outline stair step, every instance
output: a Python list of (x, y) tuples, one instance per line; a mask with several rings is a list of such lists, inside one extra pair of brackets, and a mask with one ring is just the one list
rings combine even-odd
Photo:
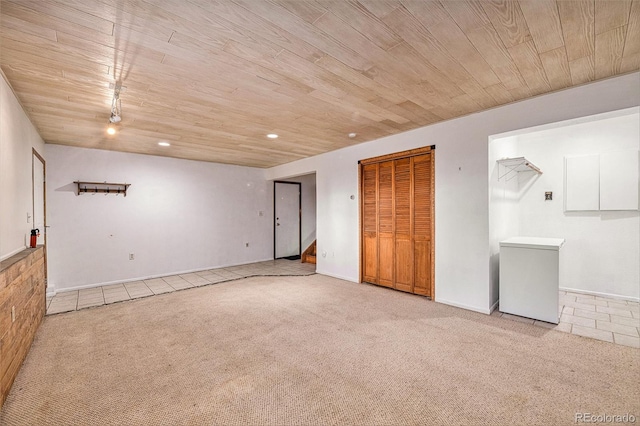
[(306, 258), (306, 263), (309, 263), (316, 264), (316, 256), (314, 255), (307, 255)]

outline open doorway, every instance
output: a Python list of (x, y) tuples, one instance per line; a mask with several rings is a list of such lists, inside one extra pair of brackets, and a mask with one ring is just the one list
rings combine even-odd
[[(300, 216), (301, 220), (300, 229), (301, 251), (302, 249), (301, 261), (308, 263), (315, 263), (316, 233), (316, 214), (316, 172), (307, 174), (278, 180), (278, 182), (287, 182), (300, 184), (300, 198), (301, 202), (300, 209)], [(274, 223), (274, 229), (279, 228)], [(279, 216), (275, 215), (274, 219)]]
[(276, 259), (285, 258), (292, 260), (300, 259), (301, 251), (301, 184), (296, 182), (290, 182), (276, 181), (274, 184), (274, 256)]
[[(563, 249), (563, 264), (559, 272), (559, 290), (602, 297), (613, 297), (637, 301), (640, 295), (638, 283), (640, 279), (640, 213), (638, 209), (638, 171), (640, 144), (640, 108), (635, 107), (513, 131), (489, 137), (489, 192), (490, 304), (493, 310), (497, 305), (500, 291), (500, 242), (513, 237), (560, 238), (566, 240)], [(595, 160), (596, 169), (595, 190), (595, 206), (578, 209), (572, 208), (567, 204), (576, 194), (576, 188), (570, 188), (571, 165), (576, 160)], [(633, 205), (631, 209), (620, 206), (608, 207), (602, 204), (610, 196), (618, 197), (628, 193)], [(617, 182), (609, 191), (602, 178), (600, 166), (606, 166), (610, 173), (607, 178)], [(524, 159), (529, 163), (528, 167), (514, 167), (514, 161)], [(593, 163), (587, 163), (572, 172), (587, 172)], [(593, 184), (592, 177), (586, 175), (579, 180), (584, 185)], [(610, 164), (612, 158), (624, 159)], [(529, 167), (532, 163), (541, 173)], [(624, 166), (630, 163), (632, 167), (628, 169)]]

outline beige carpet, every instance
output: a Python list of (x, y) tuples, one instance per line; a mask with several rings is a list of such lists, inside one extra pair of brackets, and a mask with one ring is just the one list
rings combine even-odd
[(368, 424), (488, 424), (574, 424), (576, 413), (619, 415), (631, 412), (640, 421), (640, 350), (589, 339), (441, 305), (419, 297), (377, 287), (346, 282), (320, 275), (304, 277), (261, 277), (197, 288), (123, 303), (46, 317), (27, 359), (0, 414), (1, 425), (101, 425)]

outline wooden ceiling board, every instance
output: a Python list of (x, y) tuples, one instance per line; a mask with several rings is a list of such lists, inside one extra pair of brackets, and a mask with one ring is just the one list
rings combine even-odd
[(595, 79), (595, 68), (594, 59), (593, 55), (589, 55), (569, 62), (570, 71), (573, 84), (581, 84), (586, 83)]
[(559, 48), (547, 51), (540, 54), (540, 58), (550, 85), (553, 90), (559, 90), (571, 86), (571, 75), (569, 65), (564, 47), (559, 47)]
[(590, 0), (564, 0), (557, 3), (561, 18), (567, 55), (569, 62), (594, 54), (595, 34), (594, 2)]
[(410, 12), (403, 8), (398, 8), (386, 16), (383, 20), (386, 24), (404, 38), (404, 40), (429, 62), (435, 66), (440, 71), (457, 80), (465, 80), (471, 77), (461, 64), (457, 62), (446, 50), (444, 46), (428, 32)]
[(457, 25), (465, 32), (479, 28), (491, 24), (489, 19), (483, 9), (480, 1), (470, 0), (472, 1), (448, 1), (442, 2), (444, 7), (452, 18), (456, 21)]
[(428, 30), (454, 58), (458, 62), (462, 65), (469, 74), (484, 87), (499, 83), (500, 81), (489, 65), (469, 40), (465, 34), (452, 19), (444, 19), (440, 22), (430, 27)]
[(625, 26), (628, 22), (630, 9), (632, 1), (630, 0), (619, 0), (615, 1), (605, 0), (595, 0), (595, 31), (596, 35), (609, 31), (613, 29)]
[(331, 12), (338, 16), (378, 46), (384, 50), (388, 50), (402, 42), (402, 38), (389, 29), (386, 25), (365, 7), (356, 1), (350, 0), (330, 0), (323, 3)]
[(514, 60), (507, 49), (502, 43), (495, 29), (490, 25), (486, 25), (481, 27), (471, 30), (466, 34), (470, 41), (490, 65), (492, 69), (501, 82), (506, 88), (513, 89), (527, 84), (525, 81), (514, 62)]
[(598, 79), (618, 74), (621, 67), (624, 45), (626, 26), (617, 27), (605, 32), (597, 34), (595, 40), (595, 77)]
[[(634, 54), (640, 54), (640, 0), (633, 0), (630, 10), (630, 17), (627, 25), (627, 29), (623, 54), (623, 63), (626, 58), (630, 57)], [(632, 66), (624, 71), (629, 71), (633, 69), (638, 69)], [(633, 63), (638, 61), (629, 61)]]
[(521, 10), (518, 2), (506, 0), (495, 0), (493, 1), (485, 1), (481, 3), (483, 8), (499, 35), (505, 47), (509, 48), (529, 41), (531, 38), (527, 23)]
[[(640, 70), (640, 0), (147, 0), (0, 0), (0, 68), (45, 142), (258, 167), (269, 167), (576, 85)], [(126, 87), (120, 94), (123, 118), (114, 137), (106, 135), (115, 82)], [(281, 135), (276, 141), (265, 138), (271, 131)], [(156, 144), (165, 139), (173, 145), (164, 149)]]
[(558, 8), (555, 0), (520, 0), (519, 3), (521, 10), (528, 24), (529, 29), (536, 46), (537, 52), (541, 54), (564, 46), (564, 41), (562, 33), (562, 28)]

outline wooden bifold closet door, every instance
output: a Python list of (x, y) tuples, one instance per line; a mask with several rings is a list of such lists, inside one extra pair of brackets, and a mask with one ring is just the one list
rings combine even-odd
[(361, 161), (361, 171), (362, 277), (363, 281), (404, 291), (433, 297), (433, 199), (434, 193), (433, 171), (434, 152), (432, 147), (395, 154)]

